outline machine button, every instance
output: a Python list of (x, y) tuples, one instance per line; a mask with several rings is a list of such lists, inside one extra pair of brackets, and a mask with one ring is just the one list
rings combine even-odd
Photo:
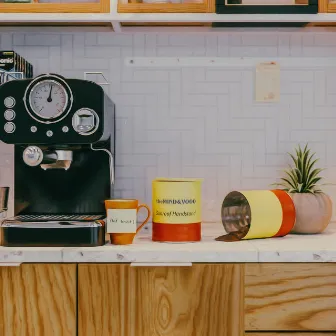
[(37, 131), (37, 127), (35, 126), (31, 126), (30, 131), (31, 129), (31, 132), (35, 133)]
[(63, 132), (66, 133), (70, 130), (69, 129), (67, 126), (63, 126), (62, 129)]
[(14, 110), (9, 109), (4, 112), (4, 116), (6, 120), (10, 121), (14, 119), (16, 115), (14, 111)]
[(51, 130), (48, 130), (46, 133), (47, 136), (50, 137), (54, 134), (53, 133)]
[(14, 98), (10, 96), (6, 97), (4, 100), (4, 104), (7, 108), (11, 108), (14, 107), (14, 106), (16, 102)]
[(16, 127), (15, 128), (15, 124), (11, 122), (8, 122), (4, 125), (4, 129), (6, 133), (12, 133), (14, 132)]

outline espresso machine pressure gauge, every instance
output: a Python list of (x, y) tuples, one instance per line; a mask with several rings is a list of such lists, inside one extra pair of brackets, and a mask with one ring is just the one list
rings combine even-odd
[(26, 90), (24, 100), (27, 110), (31, 116), (31, 117), (40, 122), (48, 124), (57, 122), (63, 119), (67, 115), (71, 108), (72, 102), (72, 93), (67, 83), (63, 79), (58, 76), (48, 75), (48, 77), (41, 76), (32, 81)]

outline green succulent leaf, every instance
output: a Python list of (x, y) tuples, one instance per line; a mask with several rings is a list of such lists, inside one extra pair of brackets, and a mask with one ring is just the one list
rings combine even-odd
[(288, 184), (291, 188), (295, 189), (296, 188), (295, 183), (291, 182), (290, 180), (285, 178), (281, 178), (282, 180)]
[(297, 167), (297, 160), (294, 156), (293, 154), (289, 153), (288, 153), (291, 157), (296, 167)]
[(296, 175), (297, 181), (301, 183), (303, 180), (304, 182), (304, 176), (303, 178), (302, 173), (298, 168), (294, 168), (294, 171)]
[(309, 189), (310, 188), (317, 185), (317, 181), (318, 182), (323, 178), (321, 177), (317, 177), (315, 178), (310, 181), (309, 182), (306, 187), (307, 188)]
[(284, 172), (289, 178), (293, 183), (294, 185), (298, 182), (295, 172), (294, 172), (290, 170), (284, 170)]
[[(303, 152), (302, 163), (302, 169), (301, 174), (303, 182), (304, 181), (306, 180), (306, 176), (310, 173), (309, 172), (307, 164), (310, 150)], [(306, 148), (305, 149), (306, 151)]]
[(315, 168), (316, 164), (319, 159), (315, 157), (315, 153), (311, 153), (311, 149), (308, 148), (308, 143), (303, 148), (299, 145), (294, 149), (295, 153), (288, 153), (292, 161), (293, 166), (289, 166), (289, 168), (284, 170), (284, 177), (281, 178), (281, 183), (272, 184), (282, 188), (287, 191), (291, 193), (317, 193), (323, 191), (319, 187), (327, 184), (318, 184), (323, 178), (319, 175), (324, 169), (319, 168)]

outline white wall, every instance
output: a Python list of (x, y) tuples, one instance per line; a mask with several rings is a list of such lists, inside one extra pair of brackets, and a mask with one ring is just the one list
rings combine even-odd
[[(204, 177), (203, 207), (205, 220), (211, 221), (220, 219), (220, 205), (225, 195), (232, 189), (266, 188), (280, 176), (280, 171), (288, 162), (286, 152), (292, 150), (296, 144), (308, 141), (320, 158), (320, 166), (328, 168), (324, 174), (330, 182), (336, 183), (336, 70), (325, 66), (314, 69), (281, 69), (281, 101), (275, 104), (254, 102), (254, 68), (220, 69), (202, 67), (192, 68), (155, 68), (151, 67), (138, 69), (124, 66), (124, 58), (131, 56), (172, 56), (185, 57), (210, 56), (237, 57), (242, 56), (265, 57), (317, 57), (316, 62), (322, 62), (321, 57), (336, 57), (336, 33), (293, 32), (237, 32), (201, 34), (153, 34), (117, 35), (109, 33), (0, 33), (0, 49), (14, 49), (35, 65), (35, 73), (53, 72), (82, 79), (84, 71), (102, 71), (111, 83), (108, 90), (117, 107), (117, 156), (116, 187), (118, 196), (126, 198), (135, 197), (146, 202), (151, 203), (151, 180), (158, 176), (191, 177)], [(12, 184), (13, 159), (11, 146), (0, 144), (0, 184)], [(336, 199), (336, 190), (330, 187), (326, 190)]]

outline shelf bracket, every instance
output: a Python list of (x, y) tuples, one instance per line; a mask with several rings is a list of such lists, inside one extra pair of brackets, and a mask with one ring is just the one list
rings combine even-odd
[(122, 27), (119, 21), (113, 21), (111, 22), (113, 30), (116, 33), (121, 33), (122, 31)]

